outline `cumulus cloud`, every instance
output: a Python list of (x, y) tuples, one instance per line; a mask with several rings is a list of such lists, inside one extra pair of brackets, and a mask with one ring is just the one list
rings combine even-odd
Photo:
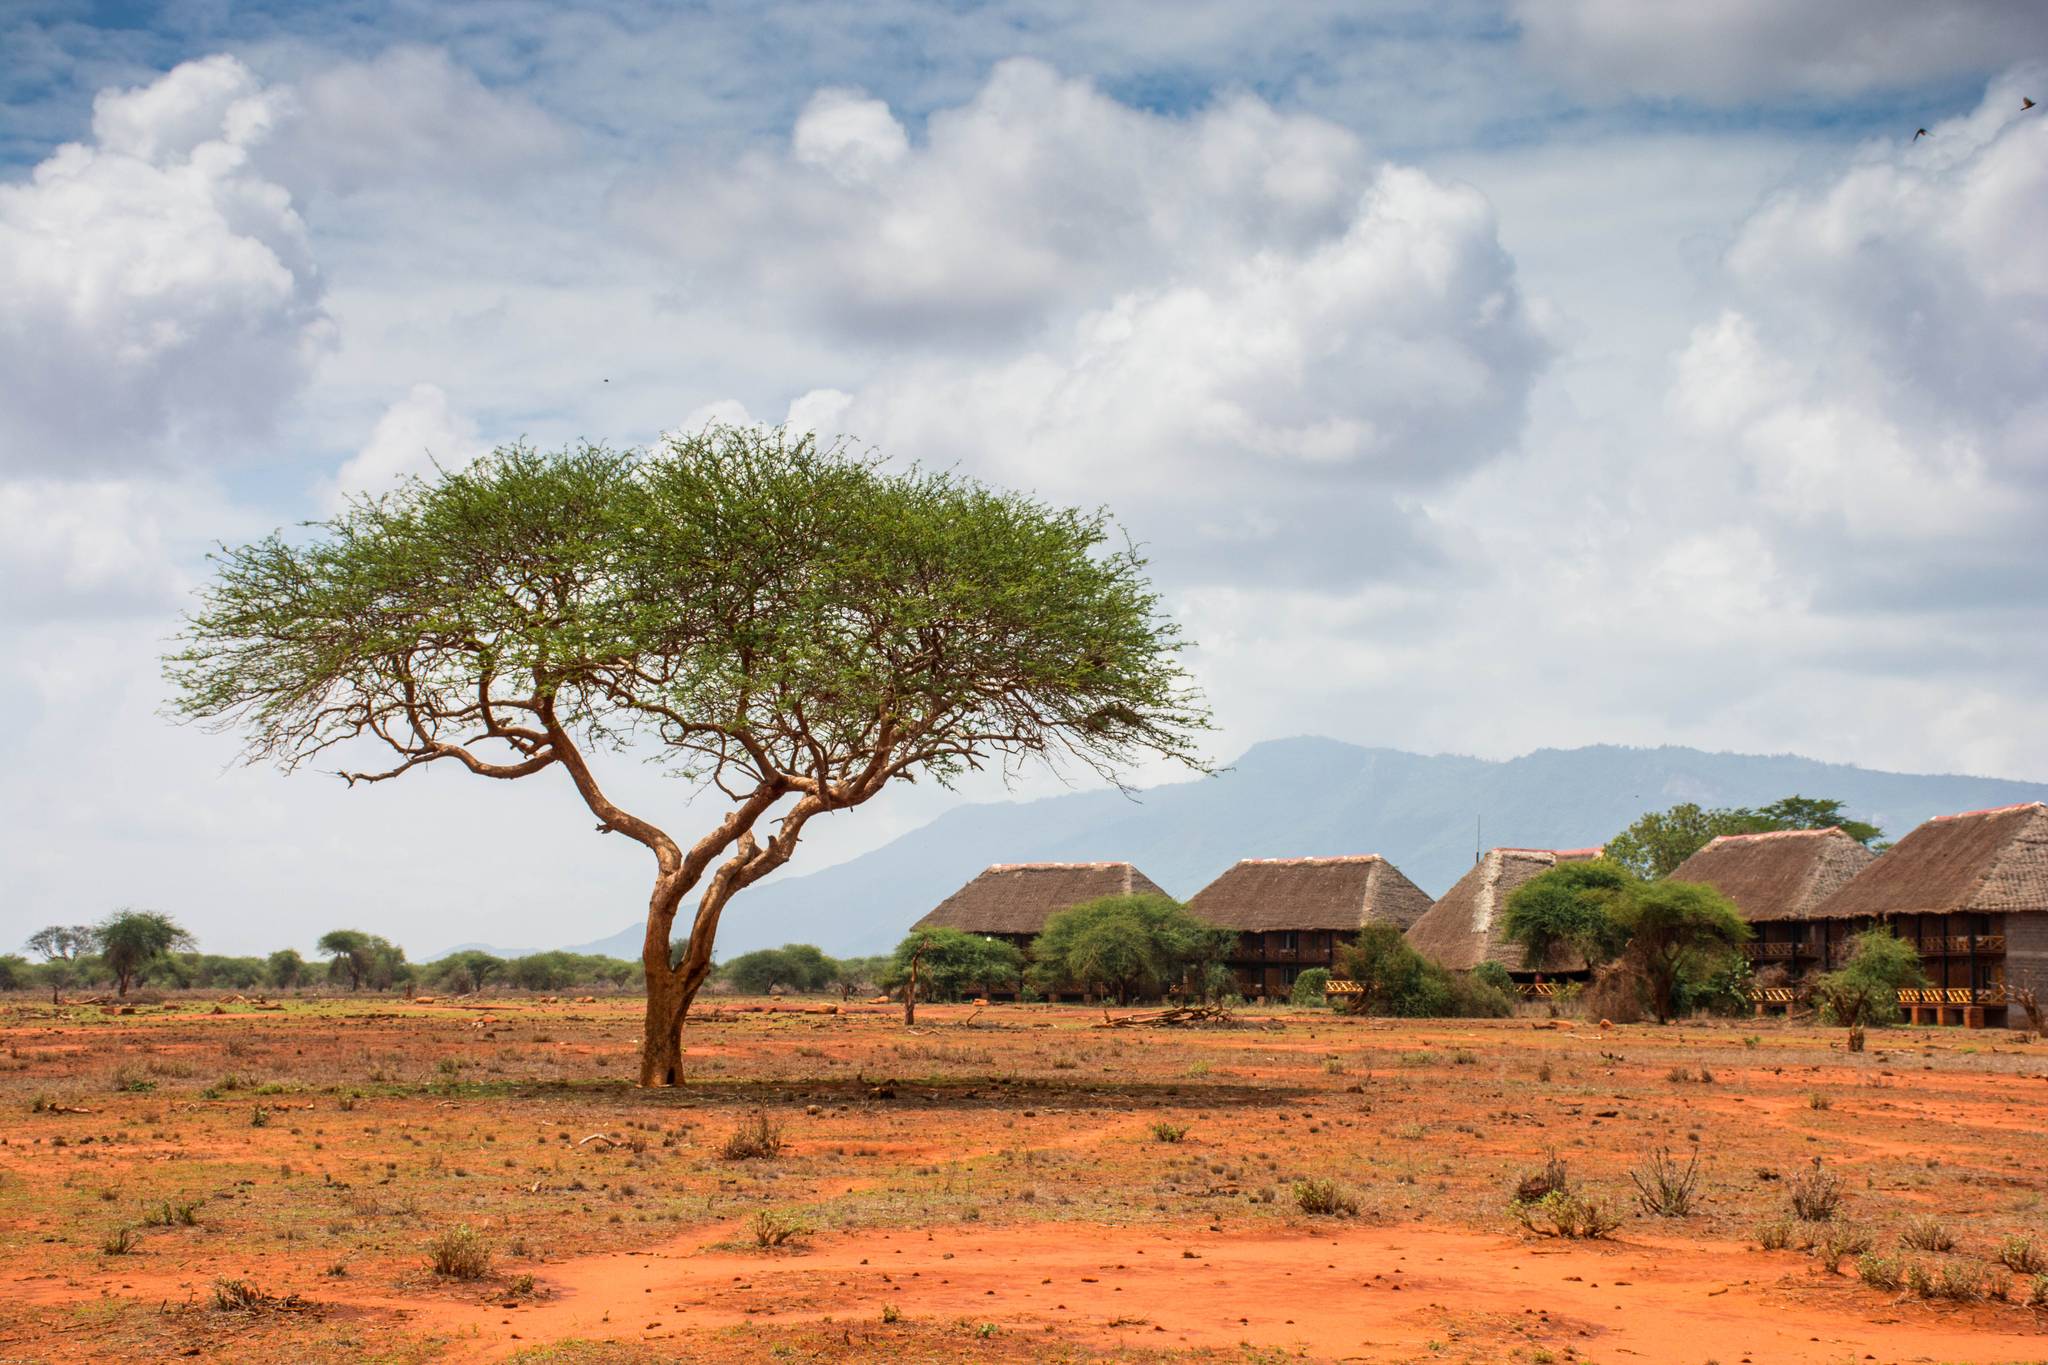
[(1372, 167), (1355, 135), (1320, 119), (1280, 113), (1250, 95), (1228, 97), (1186, 120), (1134, 109), (1037, 61), (1003, 61), (971, 101), (931, 112), (916, 148), (885, 104), (848, 89), (823, 90), (805, 106), (786, 145), (754, 151), (732, 166), (686, 162), (672, 178), (623, 188), (615, 209), (641, 236), (696, 268), (695, 288), (741, 288), (754, 297), (786, 301), (848, 338), (943, 346), (1008, 344), (1077, 306), (1098, 305), (1117, 289), (1266, 249), (1299, 252), (1344, 231)]
[(263, 164), (285, 182), (346, 194), (429, 180), (439, 187), (489, 188), (502, 195), (508, 181), (561, 164), (575, 146), (572, 133), (523, 96), (492, 90), (438, 47), (401, 44), (367, 61), (339, 61), (307, 70), (290, 88), (280, 132)]
[(333, 511), (353, 496), (383, 494), (408, 476), (426, 475), (436, 468), (457, 471), (487, 451), (474, 420), (454, 409), (446, 392), (434, 384), (415, 384), (405, 398), (391, 405), (378, 419), (366, 444), (355, 453), (320, 490), (322, 503)]
[(1844, 97), (1874, 90), (1911, 87), (1991, 70), (2048, 43), (2048, 8), (2005, 0), (1955, 0), (1934, 6), (1919, 0), (1725, 0), (1688, 4), (1644, 4), (1637, 0), (1513, 0), (1513, 11), (1530, 54), (1586, 91), (1601, 94), (1623, 91), (1658, 99), (1695, 98), (1717, 103), (1776, 96)]
[[(805, 108), (784, 154), (747, 159), (728, 194), (707, 190), (731, 240), (754, 251), (732, 267), (752, 271), (760, 288), (832, 319), (889, 333), (913, 310), (921, 325), (862, 382), (804, 393), (789, 407), (789, 425), (868, 441), (893, 454), (970, 471), (1072, 502), (1115, 504), (1180, 575), (1316, 574), (1355, 578), (1442, 560), (1399, 497), (1454, 480), (1513, 447), (1529, 390), (1548, 353), (1482, 194), (1408, 168), (1372, 163), (1350, 133), (1237, 96), (1183, 120), (1135, 110), (1033, 62), (1007, 62), (968, 104), (931, 115), (925, 144), (913, 149), (883, 104), (830, 90)], [(1012, 344), (942, 345), (952, 328), (1000, 316)], [(687, 226), (674, 248), (698, 252), (707, 241)], [(796, 203), (795, 222), (766, 209)]]
[(1955, 605), (2002, 596), (2009, 575), (2048, 569), (2048, 545), (2038, 533), (2048, 513), (2048, 401), (2039, 379), (2048, 369), (2048, 246), (2031, 227), (2048, 209), (2048, 123), (2020, 113), (2019, 82), (2000, 81), (1974, 113), (1936, 126), (1930, 139), (1869, 148), (1841, 173), (1774, 195), (1742, 225), (1725, 258), (1726, 308), (1697, 328), (1678, 360), (1672, 406), (1703, 450), (1712, 451), (1757, 511), (1782, 527), (1787, 558), (1838, 578), (1837, 599)]
[(79, 474), (153, 465), (207, 442), (259, 433), (298, 390), (331, 334), (305, 229), (285, 189), (252, 169), (250, 158), (275, 127), (280, 99), (233, 57), (217, 56), (179, 66), (146, 87), (102, 93), (94, 107), (92, 142), (66, 144), (37, 166), (27, 182), (0, 185), (0, 316), (0, 470)]

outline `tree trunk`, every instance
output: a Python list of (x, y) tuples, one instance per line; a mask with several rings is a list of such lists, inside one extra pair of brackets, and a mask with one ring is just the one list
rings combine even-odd
[(919, 966), (921, 957), (926, 945), (925, 941), (920, 941), (919, 946), (914, 951), (910, 959), (908, 979), (905, 986), (904, 1005), (904, 1023), (906, 1028), (914, 1026), (916, 1001), (919, 982)]
[(651, 896), (643, 948), (643, 967), (647, 997), (641, 1056), (640, 1083), (643, 1087), (669, 1087), (683, 1083), (682, 1032), (687, 1013), (710, 970), (710, 947), (693, 942), (686, 948), (683, 961), (671, 967), (670, 934), (683, 889), (669, 877), (659, 879)]

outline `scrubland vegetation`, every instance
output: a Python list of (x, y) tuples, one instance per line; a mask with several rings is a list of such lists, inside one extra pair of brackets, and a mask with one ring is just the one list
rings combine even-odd
[(2031, 1120), (2048, 1046), (2018, 1035), (1871, 1027), (1865, 1052), (1847, 1052), (1842, 1030), (1759, 1021), (1615, 1027), (1538, 1015), (1449, 1020), (1348, 1017), (1318, 1007), (1239, 1011), (1233, 1025), (1186, 1030), (1102, 1029), (1100, 1009), (1053, 1005), (929, 1006), (910, 1030), (892, 1005), (728, 995), (690, 1030), (688, 1084), (653, 1092), (632, 1084), (639, 1002), (628, 994), (582, 1002), (491, 990), (422, 1004), (373, 993), (56, 1006), (24, 993), (0, 1006), (0, 1258), (18, 1290), (0, 1305), (0, 1340), (36, 1342), (39, 1360), (240, 1360), (1321, 1359), (1523, 1361), (1668, 1356), (1676, 1332), (1704, 1359), (2015, 1358), (2047, 1328), (2048, 1140)]

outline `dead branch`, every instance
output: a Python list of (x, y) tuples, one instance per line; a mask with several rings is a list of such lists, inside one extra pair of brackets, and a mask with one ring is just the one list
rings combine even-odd
[(1103, 1022), (1092, 1026), (1096, 1028), (1151, 1027), (1185, 1027), (1209, 1024), (1228, 1024), (1234, 1022), (1234, 1015), (1228, 1007), (1220, 1004), (1179, 1006), (1154, 1011), (1137, 1013), (1121, 1016), (1113, 1016), (1105, 1009)]

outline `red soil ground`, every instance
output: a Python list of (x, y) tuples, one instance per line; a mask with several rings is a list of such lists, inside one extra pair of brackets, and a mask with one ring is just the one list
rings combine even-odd
[[(795, 1359), (1554, 1361), (1999, 1361), (2048, 1359), (2048, 1321), (2017, 1239), (2048, 1260), (2047, 1045), (2004, 1034), (1892, 1029), (1852, 1056), (1835, 1033), (1765, 1024), (1601, 1029), (1530, 1020), (1389, 1023), (1292, 1010), (1205, 1031), (1101, 1030), (1097, 1013), (1043, 1006), (924, 1010), (914, 1034), (887, 1010), (720, 1012), (692, 1026), (692, 1083), (672, 1093), (630, 1087), (635, 1003), (550, 1004), (508, 999), (486, 1008), (338, 1001), (108, 1010), (15, 1003), (0, 1015), (0, 1360), (737, 1361)], [(1535, 1237), (1508, 1210), (1516, 1184), (1554, 1150), (1584, 1193), (1628, 1215), (1606, 1239)], [(1700, 1155), (1700, 1202), (1688, 1217), (1654, 1217), (1636, 1207), (1630, 1173), (1655, 1148)], [(1876, 1287), (1801, 1247), (1832, 1235), (1955, 1298)], [(489, 1270), (475, 1281), (433, 1274), (428, 1247), (460, 1224), (490, 1243)], [(1794, 1218), (1786, 1192), (1819, 1160), (1842, 1193), (1832, 1220)], [(784, 1150), (770, 1159), (727, 1159), (726, 1138), (760, 1116), (782, 1129)], [(1312, 1217), (1296, 1206), (1298, 1184), (1329, 1180), (1357, 1211)], [(249, 1285), (253, 1307), (215, 1307), (221, 1281)], [(756, 1228), (801, 1227), (783, 1247), (758, 1246)]]

